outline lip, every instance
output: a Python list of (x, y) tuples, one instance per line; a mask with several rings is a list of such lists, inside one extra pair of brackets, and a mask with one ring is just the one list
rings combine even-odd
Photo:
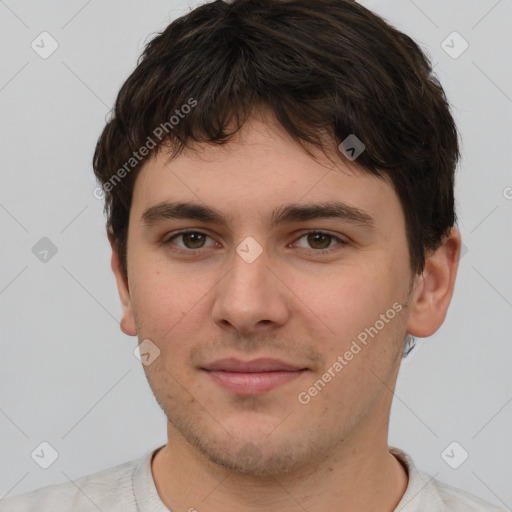
[(260, 358), (248, 361), (244, 361), (234, 358), (227, 358), (217, 360), (212, 363), (202, 368), (211, 371), (220, 371), (246, 373), (270, 372), (277, 371), (297, 371), (305, 368), (276, 359), (268, 358)]
[(261, 358), (245, 362), (234, 358), (218, 360), (202, 368), (213, 381), (220, 386), (236, 394), (245, 395), (256, 395), (264, 393), (290, 382), (302, 376), (308, 369), (275, 359), (265, 358)]

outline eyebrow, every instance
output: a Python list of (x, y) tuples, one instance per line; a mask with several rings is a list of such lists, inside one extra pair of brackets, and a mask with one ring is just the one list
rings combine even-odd
[[(324, 202), (307, 204), (299, 204), (295, 203), (284, 205), (273, 211), (270, 220), (270, 228), (275, 227), (280, 224), (304, 221), (325, 218), (332, 218), (369, 228), (374, 226), (374, 218), (364, 211), (339, 201)], [(182, 219), (194, 220), (221, 225), (227, 228), (228, 220), (222, 213), (208, 206), (197, 203), (176, 201), (171, 203), (166, 201), (157, 204), (144, 211), (141, 218), (144, 225), (149, 227), (163, 220)]]

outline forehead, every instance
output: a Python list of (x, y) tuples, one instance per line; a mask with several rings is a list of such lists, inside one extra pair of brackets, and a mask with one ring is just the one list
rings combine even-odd
[(278, 123), (270, 119), (250, 118), (226, 145), (206, 144), (194, 144), (171, 161), (168, 154), (162, 151), (152, 156), (141, 169), (135, 183), (132, 208), (140, 218), (150, 208), (162, 203), (182, 201), (199, 204), (219, 210), (224, 210), (227, 218), (231, 215), (238, 217), (259, 211), (266, 215), (269, 223), (276, 219), (276, 211), (284, 205), (340, 202), (352, 208), (352, 213), (364, 212), (373, 217), (383, 208), (399, 201), (388, 178), (381, 179), (360, 168), (340, 154), (325, 155), (321, 150), (312, 150), (313, 156), (309, 155), (299, 143), (291, 138)]

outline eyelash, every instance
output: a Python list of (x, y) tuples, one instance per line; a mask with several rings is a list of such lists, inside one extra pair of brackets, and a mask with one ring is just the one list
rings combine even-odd
[[(348, 242), (335, 235), (328, 232), (316, 230), (307, 230), (299, 234), (294, 243), (294, 244), (307, 235), (321, 235), (329, 237), (334, 241), (337, 241), (340, 246), (342, 247), (348, 244)], [(211, 238), (211, 236), (204, 232), (196, 230), (183, 230), (172, 235), (172, 236), (165, 238), (162, 242), (163, 245), (171, 246), (173, 241), (181, 236), (188, 234), (199, 234)], [(171, 250), (178, 253), (190, 255), (191, 254), (199, 254), (208, 250), (208, 248), (190, 249), (184, 249), (174, 246)], [(336, 246), (325, 249), (309, 249), (316, 255), (328, 254), (336, 250)], [(303, 248), (298, 249), (307, 250)]]

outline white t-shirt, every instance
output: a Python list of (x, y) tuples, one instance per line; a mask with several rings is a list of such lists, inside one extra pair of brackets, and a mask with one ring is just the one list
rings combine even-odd
[[(149, 451), (143, 458), (128, 462), (79, 478), (72, 482), (51, 485), (29, 492), (0, 500), (0, 512), (99, 512), (169, 512), (158, 494), (151, 472), (151, 458), (159, 448)], [(407, 467), (409, 477), (408, 486), (395, 512), (503, 512), (506, 510), (494, 506), (469, 493), (444, 484), (416, 469), (410, 457), (404, 452), (396, 448), (390, 447), (390, 451)]]

